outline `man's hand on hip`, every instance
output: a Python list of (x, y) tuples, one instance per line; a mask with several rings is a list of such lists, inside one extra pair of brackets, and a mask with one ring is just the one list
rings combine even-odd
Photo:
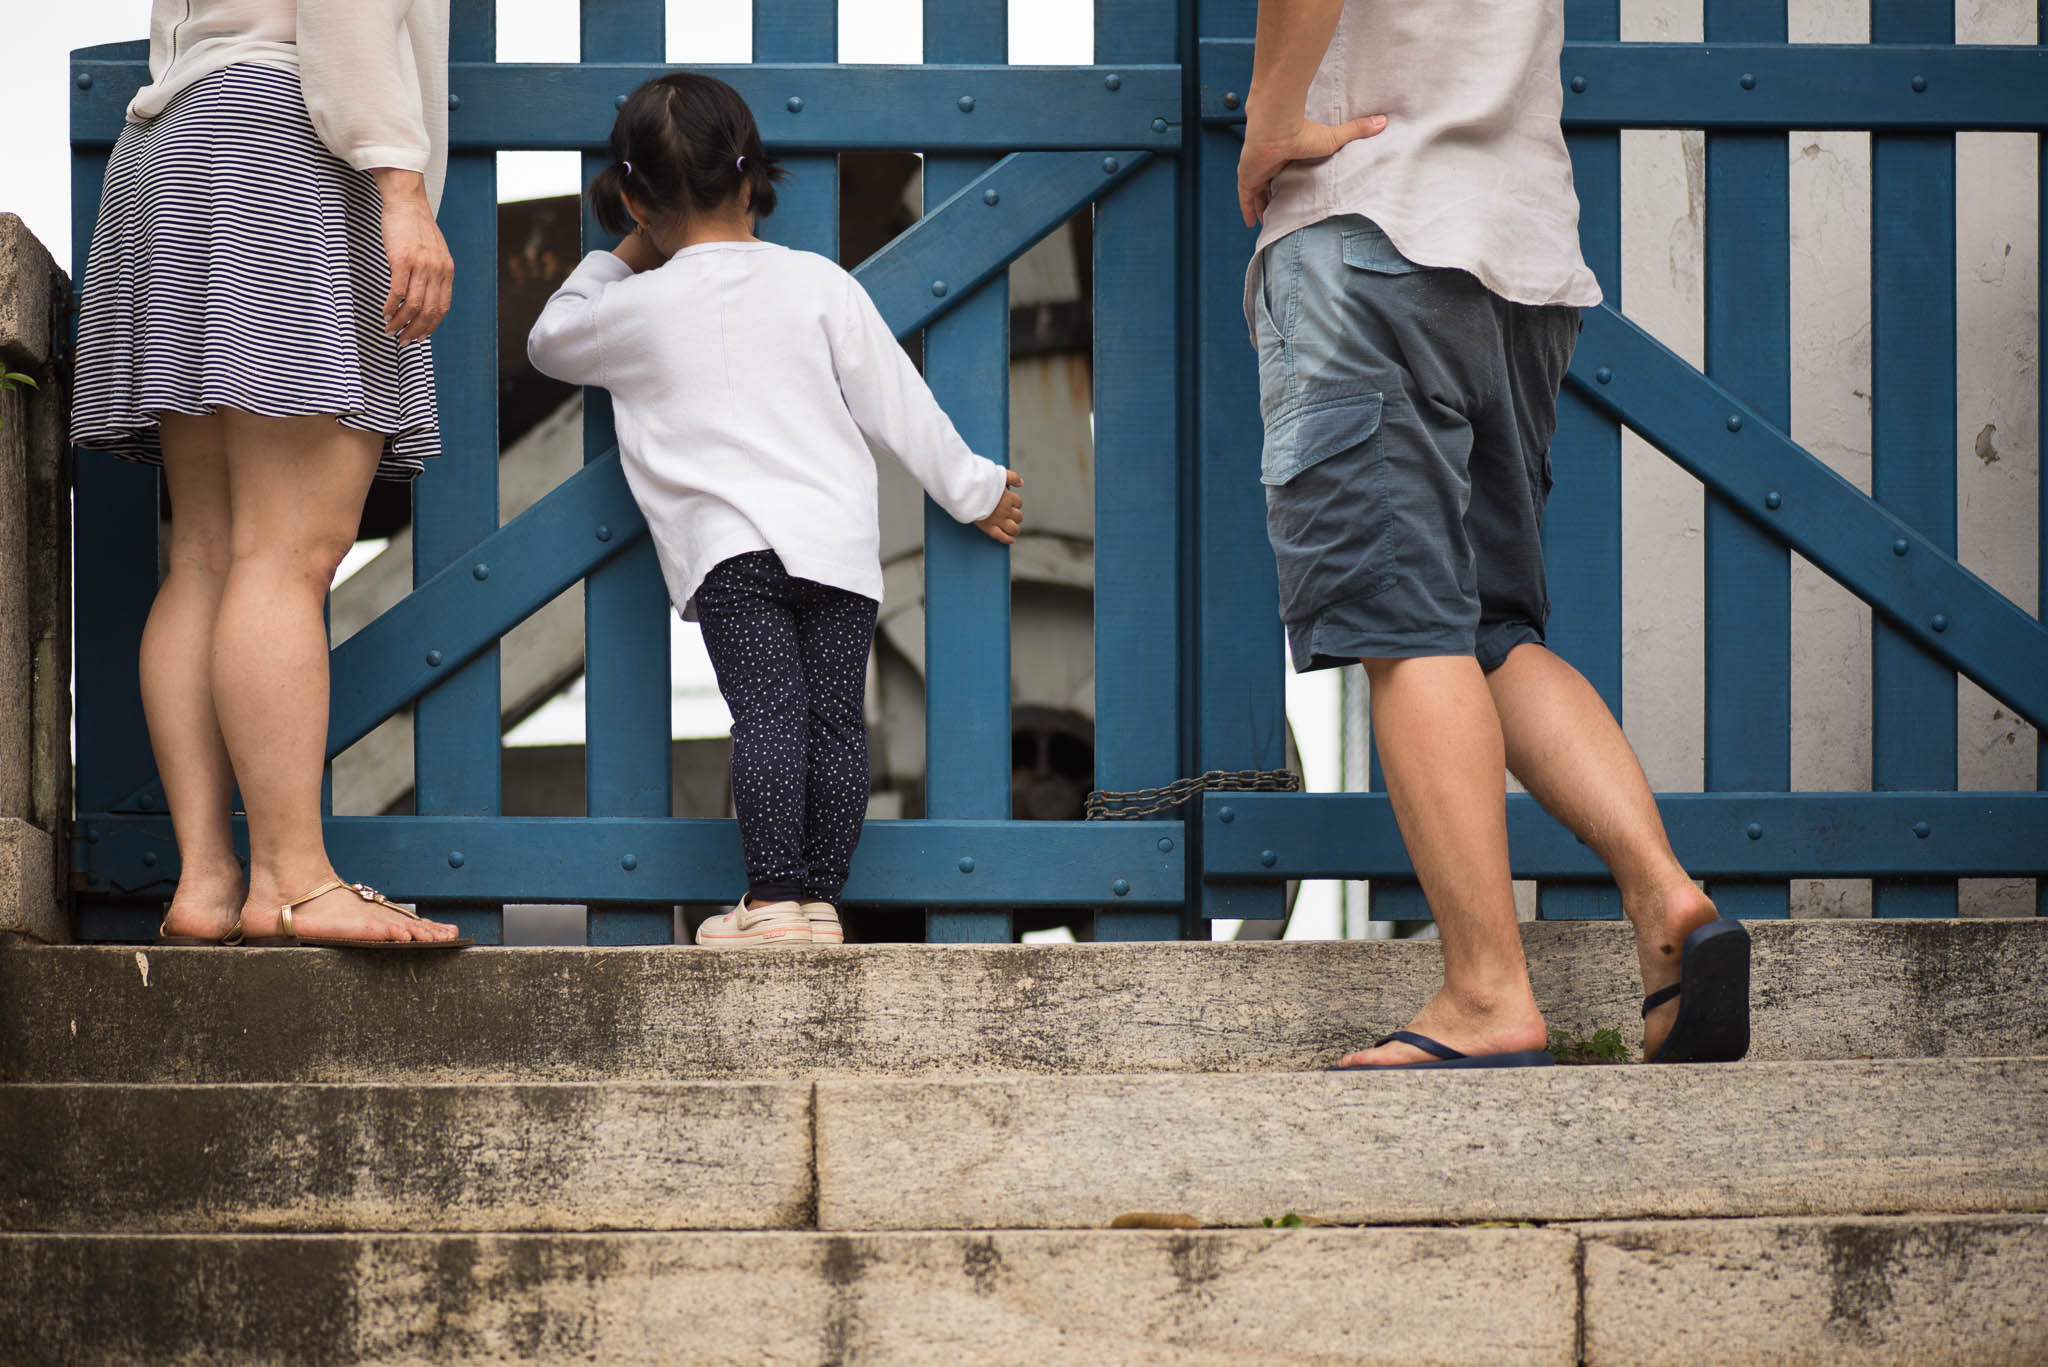
[(1237, 183), (1239, 203), (1245, 224), (1251, 228), (1261, 221), (1272, 197), (1272, 182), (1290, 161), (1316, 160), (1330, 156), (1349, 142), (1375, 135), (1387, 127), (1385, 115), (1366, 115), (1335, 126), (1296, 117), (1290, 122), (1283, 117), (1262, 118), (1256, 108), (1248, 106), (1244, 148), (1239, 161)]

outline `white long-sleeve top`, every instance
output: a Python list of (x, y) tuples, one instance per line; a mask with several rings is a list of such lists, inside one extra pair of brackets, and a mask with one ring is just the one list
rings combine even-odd
[(139, 90), (126, 111), (130, 123), (151, 120), (186, 89), (208, 74), (244, 62), (297, 71), (314, 128), (329, 150), (358, 171), (386, 167), (423, 173), (431, 204), (438, 208), (446, 170), (449, 0), (154, 0), (151, 12), (149, 61), (152, 83)]
[(724, 559), (758, 550), (773, 550), (791, 574), (881, 601), (877, 475), (869, 440), (901, 461), (949, 515), (966, 523), (992, 514), (1006, 486), (1005, 469), (968, 449), (858, 282), (824, 256), (752, 241), (701, 243), (638, 275), (610, 251), (590, 253), (548, 302), (529, 336), (528, 353), (537, 370), (570, 383), (601, 386), (611, 392), (624, 474), (649, 526), (673, 603), (693, 617), (692, 598), (705, 575)]

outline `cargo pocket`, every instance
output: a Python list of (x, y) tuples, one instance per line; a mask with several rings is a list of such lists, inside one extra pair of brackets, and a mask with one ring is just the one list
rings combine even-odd
[(1369, 443), (1380, 429), (1383, 401), (1381, 392), (1337, 395), (1303, 406), (1279, 422), (1268, 425), (1261, 461), (1261, 482), (1269, 486), (1286, 485), (1303, 472), (1339, 454), (1359, 449)]
[(1369, 392), (1309, 407), (1288, 423), (1290, 459), (1265, 470), (1268, 536), (1275, 552), (1281, 617), (1289, 623), (1304, 622), (1332, 602), (1375, 596), (1395, 583), (1397, 558), (1388, 455), (1381, 437), (1382, 394)]

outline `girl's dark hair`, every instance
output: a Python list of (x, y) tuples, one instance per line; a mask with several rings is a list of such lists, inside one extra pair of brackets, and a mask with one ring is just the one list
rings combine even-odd
[(752, 214), (765, 219), (776, 207), (775, 183), (788, 175), (765, 151), (754, 118), (742, 97), (727, 83), (701, 74), (677, 72), (647, 82), (629, 96), (617, 116), (609, 141), (614, 162), (592, 179), (585, 193), (594, 216), (609, 231), (623, 236), (634, 227), (623, 196), (628, 193), (646, 210), (675, 214), (712, 211), (750, 189)]

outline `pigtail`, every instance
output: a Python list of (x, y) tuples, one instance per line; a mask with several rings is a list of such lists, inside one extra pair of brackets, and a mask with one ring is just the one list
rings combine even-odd
[(635, 225), (625, 203), (624, 190), (628, 176), (626, 162), (614, 161), (593, 177), (585, 192), (586, 201), (593, 215), (608, 233), (621, 237), (630, 233)]
[(766, 154), (757, 129), (750, 120), (743, 133), (741, 149), (736, 155), (735, 164), (739, 169), (738, 183), (744, 185), (750, 194), (751, 211), (756, 218), (764, 219), (773, 214), (777, 204), (776, 184), (787, 179), (789, 174), (776, 159)]

